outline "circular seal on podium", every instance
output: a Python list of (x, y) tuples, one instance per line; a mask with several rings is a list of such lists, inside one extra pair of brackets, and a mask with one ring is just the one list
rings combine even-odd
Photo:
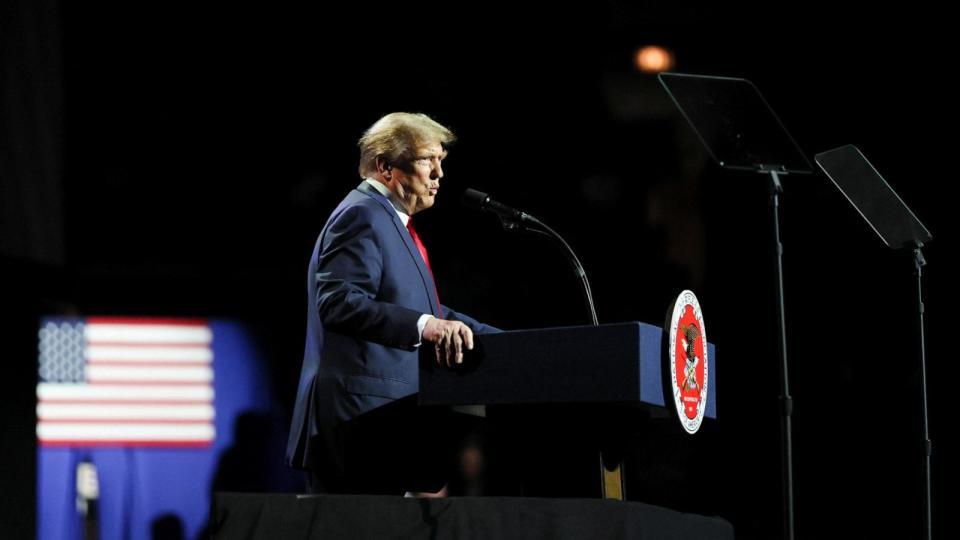
[(708, 379), (709, 363), (706, 335), (702, 312), (696, 296), (691, 290), (684, 290), (680, 294), (667, 314), (662, 351), (664, 367), (663, 371), (665, 380), (665, 400), (668, 404), (672, 400), (681, 425), (687, 433), (693, 434), (697, 432), (703, 420), (709, 389)]

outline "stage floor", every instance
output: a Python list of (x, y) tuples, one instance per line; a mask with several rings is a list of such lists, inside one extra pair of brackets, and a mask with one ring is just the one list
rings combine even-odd
[(314, 539), (405, 538), (455, 539), (474, 538), (504, 539), (517, 538), (571, 539), (623, 538), (628, 539), (685, 540), (734, 539), (733, 526), (723, 519), (684, 513), (637, 502), (590, 499), (566, 499), (503, 497), (453, 497), (442, 499), (415, 499), (387, 496), (360, 496), (228, 493), (216, 493), (213, 504), (211, 527), (215, 539), (254, 538)]

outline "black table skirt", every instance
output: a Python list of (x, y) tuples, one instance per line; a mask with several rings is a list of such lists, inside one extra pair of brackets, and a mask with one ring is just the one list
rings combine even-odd
[(515, 538), (584, 539), (612, 538), (669, 540), (694, 539), (730, 539), (734, 538), (732, 525), (723, 519), (683, 513), (637, 502), (590, 499), (561, 499), (506, 497), (454, 497), (443, 499), (415, 499), (387, 496), (368, 496), (218, 493), (214, 497), (211, 525), (213, 537), (219, 539), (250, 538), (279, 539), (445, 538), (462, 539), (476, 538), (503, 539)]

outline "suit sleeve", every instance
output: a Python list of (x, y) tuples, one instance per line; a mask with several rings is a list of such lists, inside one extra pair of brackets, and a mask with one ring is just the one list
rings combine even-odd
[(333, 220), (328, 227), (318, 257), (315, 276), (317, 293), (316, 304), (321, 321), (326, 328), (335, 332), (397, 348), (413, 350), (418, 342), (417, 321), (421, 313), (398, 305), (377, 300), (377, 293), (381, 284), (383, 259), (376, 230), (372, 225), (373, 217), (369, 208), (358, 205), (347, 209)]

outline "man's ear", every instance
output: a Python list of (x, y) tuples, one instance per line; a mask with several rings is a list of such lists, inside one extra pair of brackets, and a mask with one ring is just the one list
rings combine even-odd
[(378, 156), (376, 159), (376, 164), (378, 172), (386, 178), (390, 178), (392, 169), (392, 165), (382, 156)]

